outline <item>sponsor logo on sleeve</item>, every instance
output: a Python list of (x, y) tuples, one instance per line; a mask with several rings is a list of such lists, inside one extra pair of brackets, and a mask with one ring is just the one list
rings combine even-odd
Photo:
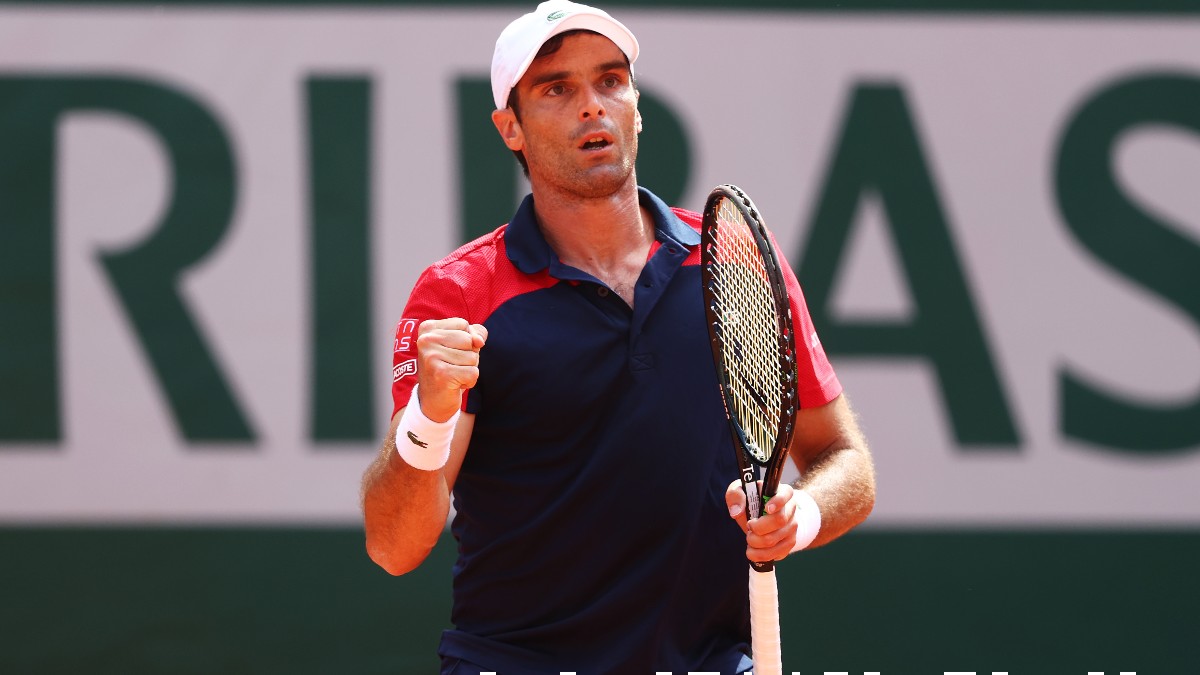
[(393, 369), (393, 382), (397, 382), (402, 378), (409, 375), (416, 375), (417, 371), (415, 359), (409, 359), (395, 365)]
[(415, 349), (415, 341), (419, 322), (414, 319), (402, 318), (397, 325), (395, 342), (394, 343), (394, 352), (406, 352)]

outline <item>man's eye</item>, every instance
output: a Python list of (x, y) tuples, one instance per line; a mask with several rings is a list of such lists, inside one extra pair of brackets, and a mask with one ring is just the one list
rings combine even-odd
[(615, 88), (619, 83), (619, 79), (614, 76), (609, 76), (603, 80), (604, 86), (611, 88)]
[(562, 85), (555, 85), (546, 90), (547, 95), (552, 96), (558, 96), (562, 95), (565, 91), (565, 87)]

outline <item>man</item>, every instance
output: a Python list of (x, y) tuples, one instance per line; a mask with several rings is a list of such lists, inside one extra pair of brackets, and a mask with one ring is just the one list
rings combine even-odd
[[(561, 0), (551, 0), (507, 26), (497, 42), (492, 68), (495, 127), (526, 169), (533, 190), (507, 225), (459, 249), (422, 273), (396, 332), (393, 428), (362, 484), (367, 548), (372, 559), (394, 575), (419, 566), (441, 535), (453, 494), (459, 557), (454, 569), (453, 630), (445, 631), (440, 647), (443, 673), (637, 673), (707, 671), (742, 673), (752, 667), (748, 654), (747, 561), (783, 560), (790, 552), (834, 540), (866, 518), (874, 502), (873, 463), (837, 379), (816, 339), (801, 344), (798, 432), (790, 454), (803, 472), (797, 488), (783, 484), (762, 517), (747, 523), (734, 454), (717, 387), (700, 297), (698, 215), (668, 207), (637, 183), (634, 166), (641, 123), (632, 71), (639, 47), (631, 31), (603, 11)], [(799, 336), (814, 335), (794, 274), (787, 270)]]

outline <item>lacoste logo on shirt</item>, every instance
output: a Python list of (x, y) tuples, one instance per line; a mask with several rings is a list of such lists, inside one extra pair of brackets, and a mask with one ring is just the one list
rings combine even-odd
[(416, 363), (416, 359), (409, 359), (394, 366), (393, 371), (393, 382), (397, 382), (403, 377), (407, 375), (415, 375), (417, 372)]

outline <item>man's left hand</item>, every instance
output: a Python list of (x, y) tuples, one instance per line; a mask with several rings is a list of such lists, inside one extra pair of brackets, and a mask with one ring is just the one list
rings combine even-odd
[(799, 528), (797, 516), (797, 505), (793, 499), (794, 489), (791, 485), (781, 484), (772, 498), (767, 502), (765, 512), (760, 517), (747, 521), (746, 500), (740, 480), (734, 480), (727, 489), (725, 497), (731, 515), (747, 535), (747, 558), (753, 562), (764, 562), (781, 560), (787, 557), (796, 545)]

